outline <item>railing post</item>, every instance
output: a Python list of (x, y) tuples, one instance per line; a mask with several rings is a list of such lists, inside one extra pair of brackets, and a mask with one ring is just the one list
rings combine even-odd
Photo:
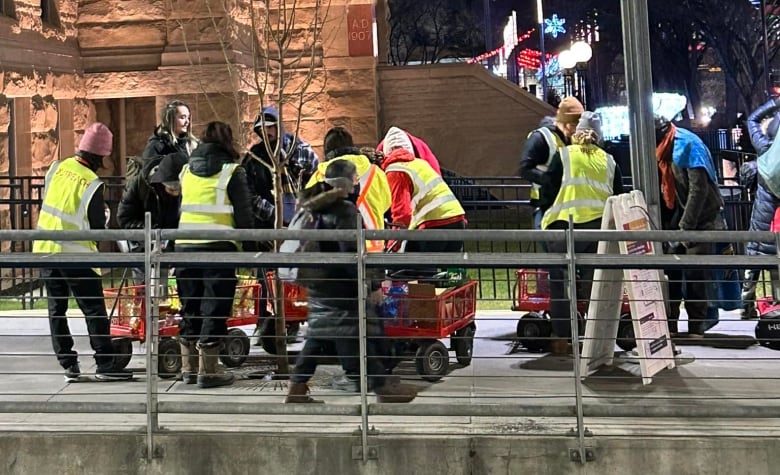
[(368, 390), (367, 339), (367, 319), (366, 307), (367, 303), (365, 257), (366, 248), (365, 243), (365, 234), (362, 224), (361, 215), (358, 213), (356, 221), (357, 237), (357, 256), (358, 308), (358, 316), (360, 371), (361, 436), (362, 456), (362, 462), (368, 462), (368, 411), (367, 394)]
[[(154, 456), (154, 434), (159, 428), (159, 424), (157, 412), (157, 395), (155, 390), (157, 367), (156, 345), (158, 334), (157, 310), (153, 296), (155, 286), (153, 276), (159, 278), (159, 265), (152, 265), (152, 240), (151, 213), (146, 212), (144, 222), (144, 287), (146, 355), (146, 406), (147, 428), (147, 460), (151, 461)], [(156, 237), (159, 239), (159, 232)]]
[(569, 224), (567, 232), (568, 281), (569, 285), (570, 318), (572, 338), (572, 350), (574, 362), (574, 375), (575, 397), (579, 459), (583, 464), (586, 459), (585, 435), (580, 359), (579, 317), (577, 305), (578, 299), (577, 291), (576, 258), (576, 252), (573, 217), (569, 214)]

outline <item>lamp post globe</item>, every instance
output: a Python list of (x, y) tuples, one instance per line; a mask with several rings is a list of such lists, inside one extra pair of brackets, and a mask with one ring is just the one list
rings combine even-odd
[(576, 63), (583, 63), (589, 61), (592, 57), (592, 48), (587, 42), (583, 41), (577, 41), (571, 45), (570, 50), (573, 54)]
[(576, 57), (574, 52), (570, 50), (565, 50), (560, 52), (558, 58), (559, 66), (563, 69), (571, 69), (576, 65), (577, 61)]

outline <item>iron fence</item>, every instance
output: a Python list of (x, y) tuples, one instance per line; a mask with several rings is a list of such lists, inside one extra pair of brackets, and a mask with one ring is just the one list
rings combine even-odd
[[(518, 177), (461, 177), (445, 173), (446, 180), (463, 205), (466, 211), (470, 229), (531, 229), (532, 209), (529, 205), (530, 186)], [(43, 177), (4, 177), (0, 183), (0, 198), (0, 210), (9, 209), (11, 229), (33, 229), (42, 197)], [(742, 185), (722, 184), (721, 191), (725, 202), (724, 215), (730, 230), (748, 230), (753, 197)], [(479, 298), (486, 300), (510, 300), (515, 278), (514, 273), (493, 269), (476, 269), (475, 276), (483, 283), (479, 288)], [(23, 300), (25, 305), (31, 305), (34, 299), (42, 295), (40, 284), (35, 273), (23, 269), (13, 273), (4, 285), (11, 288), (4, 292), (28, 296), (30, 300)], [(538, 243), (534, 241), (502, 241), (487, 239), (483, 241), (469, 241), (466, 248), (470, 252), (538, 252)], [(107, 177), (104, 197), (112, 212), (111, 228), (117, 228), (116, 211), (124, 185), (124, 177)], [(11, 252), (30, 251), (30, 241), (16, 241), (9, 244)], [(121, 278), (121, 272), (106, 272), (106, 284), (115, 287)], [(734, 241), (732, 245), (738, 254), (744, 253), (744, 243)], [(100, 250), (115, 250), (113, 243), (103, 243)], [(748, 156), (744, 154), (729, 156), (740, 163)]]

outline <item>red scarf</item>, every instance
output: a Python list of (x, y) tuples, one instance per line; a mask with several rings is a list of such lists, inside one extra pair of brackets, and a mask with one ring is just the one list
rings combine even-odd
[(675, 181), (672, 167), (673, 161), (673, 146), (676, 129), (673, 124), (669, 124), (669, 129), (663, 139), (656, 147), (656, 160), (661, 174), (660, 181), (662, 195), (665, 203), (668, 209), (674, 209), (675, 205), (676, 191)]

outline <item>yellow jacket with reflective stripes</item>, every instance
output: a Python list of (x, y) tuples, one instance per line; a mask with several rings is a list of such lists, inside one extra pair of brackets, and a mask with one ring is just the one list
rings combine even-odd
[[(535, 132), (539, 132), (542, 136), (547, 144), (549, 152), (548, 153), (548, 157), (545, 163), (536, 166), (537, 169), (543, 172), (547, 171), (553, 158), (565, 145), (559, 136), (546, 127), (541, 127), (529, 133), (528, 138)], [(535, 200), (540, 200), (540, 195), (541, 185), (532, 182), (530, 193), (530, 199)]]
[[(88, 209), (91, 200), (102, 184), (95, 172), (80, 163), (76, 156), (53, 162), (46, 175), (43, 201), (37, 224), (37, 229), (51, 231), (67, 230), (76, 231), (91, 229), (89, 224)], [(46, 241), (36, 240), (33, 245), (33, 252), (40, 253), (85, 252), (97, 252), (97, 244), (93, 241)]]
[[(544, 214), (541, 224), (542, 229), (547, 229), (554, 221), (561, 221), (568, 222), (570, 214), (575, 224), (586, 223), (602, 217), (606, 201), (614, 193), (613, 186), (616, 164), (612, 156), (595, 146), (589, 146), (572, 145), (561, 149), (561, 159), (563, 167), (563, 174), (561, 187), (553, 204)], [(584, 152), (587, 146), (588, 153)]]
[[(355, 165), (360, 181), (360, 193), (356, 205), (361, 215), (365, 229), (384, 229), (384, 216), (391, 204), (391, 193), (387, 178), (384, 171), (376, 165), (372, 164), (365, 155), (357, 154), (347, 154), (333, 158), (327, 162), (319, 163), (317, 169), (308, 182), (306, 188), (324, 180), (326, 170), (329, 164), (336, 160), (347, 160)], [(366, 240), (367, 252), (382, 252), (384, 248), (384, 240), (378, 240), (372, 241)]]
[[(191, 172), (188, 165), (184, 166), (180, 175), (181, 189), (181, 214), (179, 222), (179, 229), (235, 229), (235, 224), (233, 216), (233, 207), (227, 192), (227, 187), (234, 172), (239, 167), (237, 163), (224, 164), (220, 172), (209, 177), (200, 177)], [(223, 242), (227, 240), (210, 239), (206, 240), (181, 239), (177, 240), (177, 244), (198, 244), (218, 241)], [(227, 241), (233, 243), (241, 250), (241, 243), (234, 241)]]
[(391, 164), (385, 168), (385, 172), (402, 172), (408, 175), (414, 187), (411, 199), (412, 218), (408, 229), (415, 229), (423, 222), (441, 220), (466, 214), (458, 200), (444, 180), (427, 162), (421, 159), (416, 158), (410, 161), (399, 161)]

